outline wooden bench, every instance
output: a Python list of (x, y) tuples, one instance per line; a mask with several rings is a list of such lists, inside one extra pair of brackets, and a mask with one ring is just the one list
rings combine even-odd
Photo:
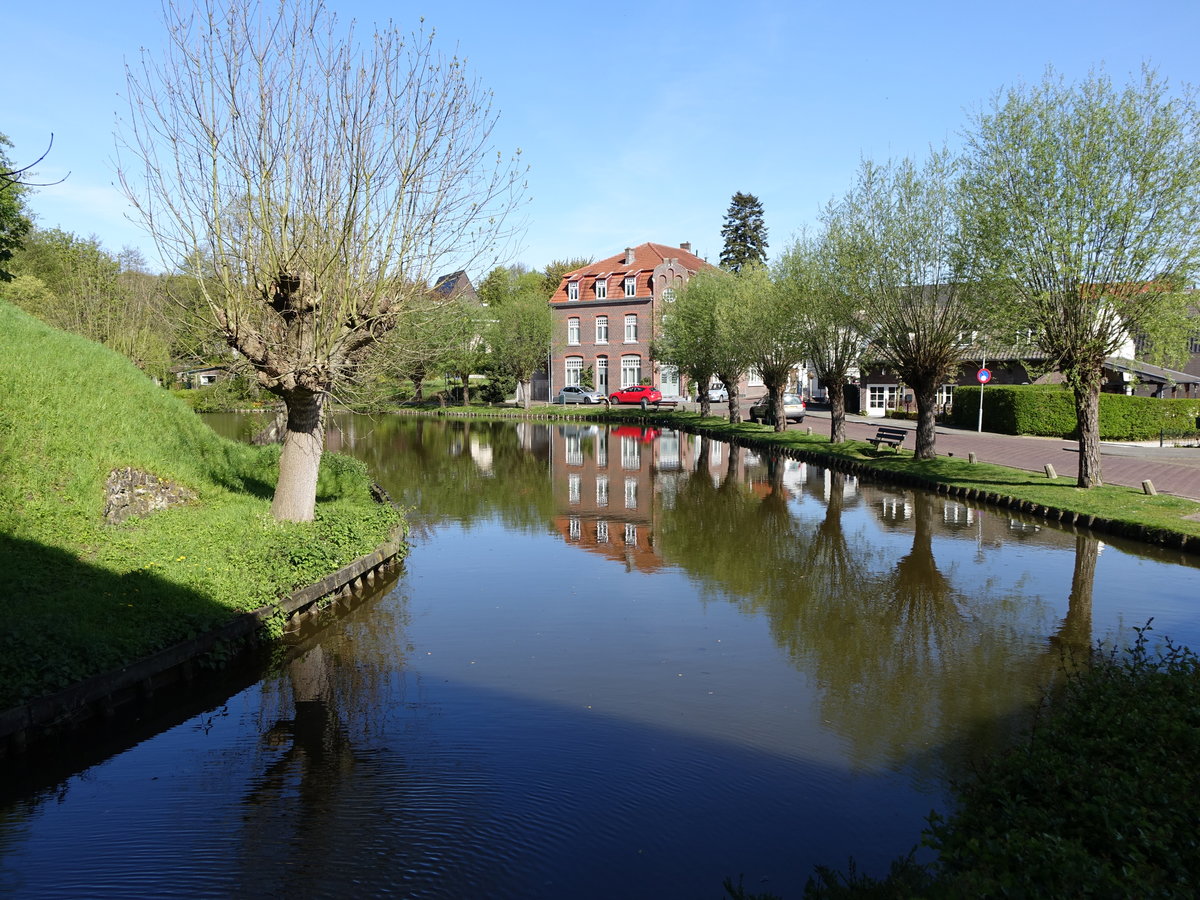
[(891, 446), (897, 453), (909, 430), (900, 428), (885, 426), (881, 426), (874, 437), (868, 439), (868, 443), (873, 444), (877, 452), (881, 444), (885, 444)]
[(652, 408), (656, 410), (663, 409), (675, 409), (678, 405), (680, 401), (672, 399), (671, 400), (664, 399), (654, 402), (643, 400), (641, 404), (643, 409)]

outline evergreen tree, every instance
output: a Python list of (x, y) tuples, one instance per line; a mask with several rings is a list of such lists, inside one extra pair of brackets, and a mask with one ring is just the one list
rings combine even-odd
[(746, 264), (766, 265), (767, 229), (764, 222), (762, 204), (755, 195), (738, 192), (734, 194), (721, 231), (725, 243), (720, 258), (720, 266), (736, 273)]

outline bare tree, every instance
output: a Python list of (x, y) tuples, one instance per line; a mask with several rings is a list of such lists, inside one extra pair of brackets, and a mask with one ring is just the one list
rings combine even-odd
[(204, 258), (206, 272), (196, 271), (211, 316), (227, 340), (254, 368), (262, 387), (284, 400), (288, 419), (272, 513), (281, 520), (310, 520), (314, 514), (325, 400), (348, 370), (388, 332), (408, 304), (423, 301), (434, 273), (490, 263), (524, 187), (517, 158), (499, 154), (491, 143), (496, 119), (490, 96), (466, 73), (462, 60), (443, 56), (423, 29), (407, 38), (390, 22), (361, 39), (353, 22), (344, 28), (321, 0), (205, 0), (195, 5), (168, 1), (164, 7), (168, 41), (160, 56), (144, 53), (140, 65), (127, 70), (129, 120), (119, 141), (121, 183), (165, 260), (180, 264)]

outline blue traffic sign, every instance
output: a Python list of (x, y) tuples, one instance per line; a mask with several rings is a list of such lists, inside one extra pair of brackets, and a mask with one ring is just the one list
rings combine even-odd
[(986, 384), (991, 380), (992, 374), (986, 367), (980, 369), (977, 374), (977, 378), (980, 384)]

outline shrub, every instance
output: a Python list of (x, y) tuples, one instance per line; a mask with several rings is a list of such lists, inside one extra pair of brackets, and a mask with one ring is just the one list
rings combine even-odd
[[(985, 388), (983, 398), (983, 428), (991, 432), (1070, 438), (1077, 437), (1073, 392), (1060, 385), (996, 385)], [(1171, 400), (1101, 393), (1099, 407), (1101, 440), (1153, 440), (1163, 434), (1175, 437), (1192, 435), (1200, 431), (1200, 399)], [(974, 428), (978, 425), (979, 387), (962, 386), (955, 388), (950, 423), (957, 427)]]

